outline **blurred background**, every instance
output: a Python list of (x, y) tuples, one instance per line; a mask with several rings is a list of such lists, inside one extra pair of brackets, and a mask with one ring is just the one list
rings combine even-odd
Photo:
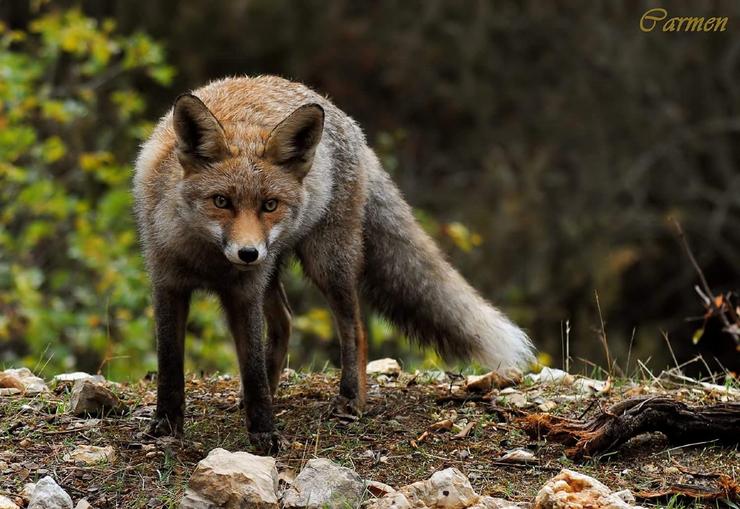
[[(229, 74), (277, 74), (303, 82), (326, 95), (363, 126), (372, 145), (417, 212), (419, 219), (470, 282), (531, 333), (543, 364), (563, 366), (567, 344), (572, 372), (616, 369), (633, 374), (639, 359), (654, 371), (674, 364), (668, 341), (679, 364), (702, 354), (688, 369), (722, 371), (740, 369), (737, 342), (718, 315), (737, 316), (734, 290), (740, 287), (740, 4), (736, 2), (661, 2), (672, 16), (729, 16), (726, 32), (692, 33), (641, 32), (638, 21), (652, 2), (437, 1), (139, 0), (78, 1), (0, 0), (0, 366), (26, 365), (48, 376), (62, 370), (98, 371), (115, 380), (137, 379), (156, 367), (149, 282), (142, 265), (131, 210), (130, 181), (137, 148), (178, 94)], [(296, 317), (290, 357), (290, 367), (320, 369), (337, 363), (338, 346), (324, 302), (293, 265), (284, 278)], [(233, 349), (215, 300), (202, 295), (193, 304), (188, 332), (188, 370), (196, 372), (235, 371)], [(395, 356), (409, 367), (444, 366), (431, 352), (422, 352), (401, 339), (392, 328), (367, 312), (371, 357)], [(711, 288), (714, 311), (693, 288), (700, 281), (677, 236), (673, 218), (681, 223)]]

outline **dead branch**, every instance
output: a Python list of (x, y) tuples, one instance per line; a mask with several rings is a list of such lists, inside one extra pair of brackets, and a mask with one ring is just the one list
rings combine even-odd
[[(719, 316), (724, 326), (724, 330), (733, 337), (736, 344), (740, 346), (740, 334), (737, 315), (731, 305), (726, 307), (725, 303), (726, 299), (722, 299), (720, 306), (717, 302), (705, 276), (692, 251), (685, 233), (679, 221), (673, 218), (674, 223), (681, 243), (700, 280), (704, 293), (698, 292), (702, 297), (706, 296), (705, 305), (707, 300), (709, 301), (708, 308), (715, 314)], [(735, 323), (732, 323), (725, 313), (725, 308), (727, 308), (728, 313)]]
[(569, 446), (565, 453), (572, 459), (578, 460), (603, 454), (617, 449), (631, 438), (647, 432), (662, 432), (672, 443), (685, 444), (703, 440), (714, 440), (726, 444), (740, 444), (740, 402), (725, 403), (709, 406), (692, 407), (682, 402), (666, 397), (638, 397), (617, 403), (590, 421), (582, 421), (558, 417), (544, 413), (532, 414), (522, 419), (525, 431), (532, 437), (546, 437), (550, 440)]

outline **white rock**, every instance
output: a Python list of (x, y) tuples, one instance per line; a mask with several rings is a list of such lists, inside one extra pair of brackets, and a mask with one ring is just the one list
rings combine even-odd
[(46, 476), (37, 482), (29, 503), (28, 509), (73, 509), (73, 503), (71, 498), (50, 476)]
[(366, 369), (367, 374), (398, 375), (401, 371), (401, 367), (397, 360), (390, 358), (385, 358), (368, 362)]
[(378, 481), (366, 480), (366, 490), (374, 496), (379, 498), (396, 492), (395, 488), (384, 483)]
[(420, 481), (401, 488), (397, 491), (406, 497), (413, 507), (432, 507), (438, 509), (463, 509), (478, 502), (480, 498), (475, 492), (466, 476), (455, 468), (447, 468), (447, 469), (436, 472), (426, 481)]
[(555, 401), (549, 400), (545, 401), (541, 402), (543, 403), (538, 404), (538, 409), (542, 412), (549, 412), (555, 409), (558, 405)]
[(53, 382), (58, 383), (72, 383), (76, 382), (80, 380), (90, 380), (94, 382), (105, 382), (105, 378), (101, 375), (92, 375), (85, 372), (73, 372), (69, 373), (66, 373), (55, 375), (52, 380)]
[(547, 481), (536, 496), (534, 509), (561, 509), (584, 508), (617, 509), (645, 509), (624, 500), (626, 496), (621, 491), (619, 495), (611, 492), (607, 486), (592, 477), (564, 468), (558, 475)]
[(36, 487), (36, 483), (25, 483), (20, 495), (23, 500), (27, 503), (29, 502), (34, 491)]
[(2, 495), (0, 495), (0, 509), (19, 509), (19, 507), (14, 501), (7, 497)]
[(86, 499), (82, 498), (84, 499), (80, 499), (75, 507), (75, 509), (92, 509), (92, 506)]
[(580, 393), (585, 394), (592, 394), (605, 392), (609, 387), (608, 382), (587, 378), (579, 378), (575, 380), (573, 385)]
[(230, 452), (220, 448), (216, 448), (209, 452), (208, 456), (199, 462), (189, 481), (187, 490), (181, 502), (180, 509), (211, 509), (220, 508), (235, 509), (245, 507), (260, 509), (278, 509), (277, 489), (278, 485), (278, 476), (274, 458), (258, 456), (245, 452)]
[(97, 464), (105, 462), (111, 463), (115, 461), (116, 455), (114, 448), (111, 446), (102, 447), (87, 445), (81, 445), (63, 456), (64, 461), (84, 466)]
[(422, 509), (427, 506), (413, 506), (404, 494), (396, 491), (395, 493), (389, 494), (379, 499), (374, 500), (369, 503), (367, 509)]
[(7, 396), (11, 396), (21, 394), (22, 391), (20, 389), (13, 387), (3, 387), (1, 388), (0, 389), (0, 397)]
[(508, 463), (527, 463), (536, 462), (537, 460), (535, 456), (531, 451), (524, 449), (518, 448), (520, 449), (514, 449), (506, 452), (498, 461)]
[(479, 502), (471, 506), (467, 509), (521, 509), (520, 506), (510, 501), (504, 499), (491, 497), (489, 496), (485, 496), (480, 498)]
[(310, 459), (303, 469), (295, 479), (290, 488), (285, 491), (282, 501), (284, 509), (343, 509), (347, 507), (355, 507), (361, 502), (363, 493), (365, 489), (365, 483), (356, 472), (348, 468), (340, 466), (325, 458)]
[(547, 367), (543, 367), (539, 373), (535, 374), (531, 373), (527, 374), (525, 378), (534, 383), (572, 385), (576, 378), (562, 370)]
[(519, 408), (523, 408), (534, 405), (528, 400), (525, 394), (520, 392), (516, 391), (507, 392), (501, 391), (500, 395), (496, 399), (498, 403), (505, 404)]
[[(10, 379), (11, 377), (16, 379), (24, 388), (23, 392), (28, 395), (34, 395), (50, 391), (43, 379), (34, 375), (29, 369), (24, 367), (15, 369), (11, 368), (4, 371), (1, 373)], [(4, 385), (2, 386), (20, 388), (18, 385)]]

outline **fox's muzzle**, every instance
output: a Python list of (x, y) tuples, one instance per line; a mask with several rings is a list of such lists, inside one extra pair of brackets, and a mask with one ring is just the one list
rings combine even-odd
[(224, 254), (230, 262), (238, 268), (243, 269), (251, 268), (260, 264), (267, 254), (266, 246), (262, 243), (255, 245), (240, 245), (230, 242), (224, 247)]

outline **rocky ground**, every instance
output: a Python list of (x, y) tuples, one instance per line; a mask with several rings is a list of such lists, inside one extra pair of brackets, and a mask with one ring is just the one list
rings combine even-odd
[(68, 374), (47, 382), (22, 369), (0, 372), (0, 507), (99, 507), (225, 507), (242, 497), (260, 497), (240, 507), (355, 507), (363, 504), (377, 509), (411, 507), (484, 508), (525, 507), (627, 507), (637, 505), (667, 507), (739, 507), (740, 453), (736, 446), (724, 446), (697, 436), (693, 445), (670, 445), (660, 433), (639, 436), (617, 450), (576, 462), (567, 458), (564, 446), (524, 432), (523, 418), (536, 412), (587, 420), (616, 402), (640, 395), (666, 395), (695, 406), (740, 400), (740, 391), (731, 385), (703, 384), (669, 373), (639, 381), (595, 380), (551, 370), (510, 381), (497, 376), (465, 377), (443, 372), (405, 373), (389, 362), (370, 377), (367, 414), (360, 418), (333, 414), (331, 400), (337, 389), (337, 372), (301, 373), (286, 371), (275, 406), (276, 420), (284, 446), (273, 459), (252, 457), (239, 412), (238, 382), (229, 376), (190, 377), (187, 382), (187, 413), (184, 439), (152, 438), (145, 433), (155, 405), (155, 383), (146, 380), (130, 384), (117, 384), (83, 374)]

